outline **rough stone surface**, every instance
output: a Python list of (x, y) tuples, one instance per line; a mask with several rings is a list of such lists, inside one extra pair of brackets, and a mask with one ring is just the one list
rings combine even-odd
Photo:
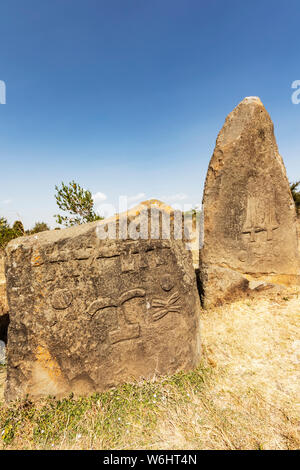
[(4, 268), (4, 258), (5, 257), (0, 254), (0, 317), (8, 312), (7, 298), (6, 295), (6, 284)]
[(2, 341), (6, 342), (7, 340), (7, 330), (9, 322), (8, 307), (6, 292), (6, 283), (4, 269), (4, 258), (5, 257), (0, 254), (0, 341)]
[[(77, 396), (107, 389), (125, 381), (191, 369), (198, 363), (200, 354), (199, 319), (201, 309), (191, 255), (182, 240), (168, 239), (150, 239), (100, 240), (99, 235), (101, 230), (111, 231), (117, 221), (117, 231), (123, 225), (124, 215), (111, 219), (57, 231), (46, 232), (13, 240), (8, 246), (6, 252), (6, 270), (8, 298), (10, 313), (10, 324), (8, 332), (6, 401), (25, 396), (38, 397), (48, 395), (63, 396), (72, 392)], [(141, 211), (140, 207), (129, 212), (128, 224), (139, 226)]]
[(259, 98), (250, 97), (243, 100), (226, 119), (225, 123), (217, 139), (216, 146), (210, 162), (206, 180), (203, 200), (204, 214), (204, 246), (201, 252), (201, 277), (204, 300), (204, 305), (208, 307), (232, 298), (248, 288), (248, 281), (261, 279), (269, 283), (287, 285), (299, 282), (299, 258), (297, 242), (296, 213), (283, 161), (278, 151), (271, 119)]
[(298, 248), (300, 254), (300, 216), (298, 216), (297, 219), (297, 223), (298, 239)]

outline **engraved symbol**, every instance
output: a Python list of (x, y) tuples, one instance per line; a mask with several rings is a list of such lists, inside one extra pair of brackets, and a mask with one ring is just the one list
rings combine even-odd
[(122, 294), (119, 298), (119, 304), (123, 304), (127, 301), (133, 298), (137, 297), (141, 297), (145, 296), (145, 290), (141, 288), (135, 288), (137, 289), (132, 289)]
[(179, 292), (175, 292), (167, 299), (153, 299), (152, 303), (152, 307), (156, 309), (152, 314), (152, 318), (154, 322), (162, 318), (169, 313), (172, 312), (180, 313), (181, 305), (177, 303), (181, 296), (177, 293)]
[(238, 258), (241, 262), (245, 262), (247, 258), (247, 251), (243, 250), (238, 254)]
[(59, 289), (61, 290), (56, 290), (52, 295), (51, 300), (51, 304), (54, 309), (61, 310), (68, 308), (72, 302), (73, 298), (73, 294), (67, 289)]
[(123, 253), (120, 258), (121, 260), (121, 271), (124, 272), (134, 271), (135, 269), (134, 256), (130, 252), (128, 253)]
[(145, 297), (145, 289), (136, 288), (138, 289), (133, 289), (126, 292), (119, 297), (118, 320), (119, 328), (109, 333), (109, 336), (111, 344), (114, 344), (118, 342), (139, 337), (140, 335), (140, 327), (138, 323), (128, 323), (125, 317), (125, 313), (124, 306), (125, 302), (137, 297)]
[(158, 252), (156, 253), (155, 254), (155, 258), (156, 266), (163, 265), (164, 263), (164, 261), (161, 255), (162, 254)]
[(91, 303), (88, 308), (87, 312), (90, 316), (94, 316), (96, 312), (102, 309), (109, 307), (117, 307), (116, 303), (110, 298), (100, 298)]
[(275, 230), (280, 227), (279, 226), (276, 215), (275, 208), (269, 201), (269, 205), (265, 219), (265, 229), (267, 232), (267, 239), (268, 241), (273, 239), (273, 230)]
[(269, 241), (273, 239), (273, 231), (280, 227), (276, 216), (274, 191), (268, 185), (264, 195), (258, 193), (254, 179), (250, 177), (248, 185), (248, 194), (246, 220), (241, 233), (250, 234), (250, 241), (255, 243), (255, 233), (266, 231), (267, 233), (267, 240)]
[(171, 276), (172, 275), (166, 274), (161, 278), (160, 283), (160, 284), (163, 290), (168, 291), (169, 291), (174, 287), (174, 283)]
[(150, 265), (148, 265), (147, 257), (145, 251), (141, 250), (140, 252), (139, 267), (142, 268), (146, 268)]
[(140, 336), (140, 327), (139, 323), (132, 323), (126, 319), (125, 310), (124, 304), (128, 301), (134, 298), (145, 297), (145, 290), (140, 288), (135, 288), (137, 289), (132, 289), (124, 293), (115, 301), (111, 298), (102, 298), (98, 299), (91, 303), (88, 308), (87, 313), (92, 316), (98, 311), (105, 308), (109, 307), (113, 307), (117, 308), (118, 322), (118, 328), (110, 332), (109, 333), (110, 344), (114, 344), (122, 341), (136, 338)]

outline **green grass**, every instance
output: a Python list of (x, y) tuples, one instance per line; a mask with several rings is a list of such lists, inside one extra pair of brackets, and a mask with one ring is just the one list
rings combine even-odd
[(103, 449), (122, 448), (135, 448), (138, 433), (138, 444), (140, 448), (149, 445), (149, 437), (156, 427), (159, 419), (163, 417), (164, 409), (179, 406), (189, 402), (191, 395), (201, 393), (205, 378), (209, 374), (209, 370), (205, 368), (200, 368), (190, 373), (181, 373), (153, 382), (144, 381), (140, 383), (126, 384), (106, 392), (75, 399), (72, 395), (65, 399), (57, 400), (53, 397), (33, 402), (29, 400), (19, 400), (7, 406), (0, 402), (0, 431), (2, 448), (12, 448), (21, 444), (22, 448), (56, 448), (77, 446), (81, 441), (84, 448), (92, 448), (95, 443)]

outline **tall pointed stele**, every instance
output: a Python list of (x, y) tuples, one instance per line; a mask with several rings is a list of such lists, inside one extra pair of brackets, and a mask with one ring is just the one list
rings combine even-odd
[(274, 133), (274, 126), (268, 113), (258, 97), (247, 97), (229, 114), (218, 136), (215, 149), (209, 165), (203, 197), (204, 217), (204, 245), (201, 255), (201, 263), (200, 276), (202, 283), (204, 305), (208, 307), (220, 304), (225, 300), (230, 300), (248, 288), (251, 280), (284, 285), (299, 284), (299, 257), (297, 245), (296, 213), (283, 161), (279, 154)]

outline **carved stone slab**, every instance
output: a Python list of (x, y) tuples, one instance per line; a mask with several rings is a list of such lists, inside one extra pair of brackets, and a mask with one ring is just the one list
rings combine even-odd
[[(151, 378), (155, 375), (172, 373), (193, 368), (198, 363), (200, 351), (199, 326), (200, 304), (191, 254), (182, 240), (166, 239), (99, 239), (98, 234), (105, 221), (62, 230), (41, 233), (36, 237), (22, 237), (9, 244), (6, 254), (8, 297), (10, 309), (10, 321), (7, 352), (8, 364), (6, 399), (10, 400), (27, 395), (34, 397), (49, 395), (62, 396), (73, 392), (78, 395), (96, 392), (136, 378)], [(131, 214), (131, 223), (135, 216)]]
[[(0, 317), (8, 313), (7, 299), (6, 294), (6, 283), (4, 269), (4, 254), (3, 256), (1, 251), (0, 253)], [(2, 339), (1, 336), (0, 339)]]
[(283, 161), (279, 153), (274, 135), (273, 124), (268, 113), (258, 98), (251, 97), (243, 100), (226, 119), (225, 123), (217, 139), (215, 150), (209, 165), (205, 186), (203, 202), (204, 212), (204, 247), (201, 253), (201, 278), (204, 296), (204, 302), (207, 307), (218, 303), (247, 288), (248, 280), (262, 278), (274, 283), (299, 283), (299, 259), (297, 247), (296, 214)]

